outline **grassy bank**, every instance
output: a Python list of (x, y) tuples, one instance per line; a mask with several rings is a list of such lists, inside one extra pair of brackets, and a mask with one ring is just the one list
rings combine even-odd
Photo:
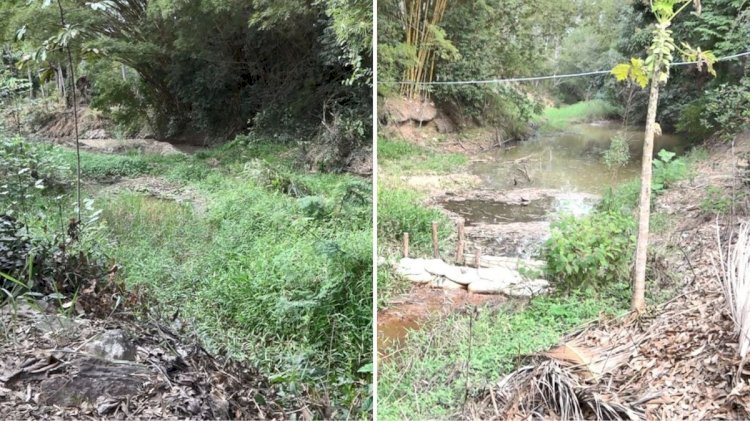
[[(261, 367), (284, 394), (310, 393), (313, 402), (325, 402), (338, 417), (366, 416), (370, 404), (371, 356), (372, 226), (370, 181), (346, 175), (312, 174), (295, 170), (292, 148), (240, 138), (234, 143), (191, 156), (111, 155), (83, 153), (82, 170), (87, 186), (84, 197), (94, 197), (92, 208), (102, 210), (97, 230), (106, 244), (106, 258), (122, 266), (118, 274), (129, 287), (145, 292), (157, 304), (152, 310), (167, 316), (179, 311), (180, 317), (189, 320), (211, 350), (225, 352), (236, 358), (248, 360)], [(110, 187), (102, 188), (102, 182), (137, 176), (156, 177), (176, 192), (189, 192), (182, 202)], [(70, 168), (75, 159), (71, 150), (44, 146), (39, 152)], [(54, 208), (54, 196), (41, 192), (34, 207)], [(64, 204), (72, 201), (72, 185), (63, 188)], [(40, 228), (55, 221), (36, 221)]]
[(536, 117), (536, 123), (540, 125), (540, 130), (547, 131), (563, 130), (570, 124), (606, 119), (619, 118), (619, 111), (617, 107), (603, 100), (590, 100), (568, 105), (563, 105), (559, 107), (549, 107), (544, 110), (542, 114)]

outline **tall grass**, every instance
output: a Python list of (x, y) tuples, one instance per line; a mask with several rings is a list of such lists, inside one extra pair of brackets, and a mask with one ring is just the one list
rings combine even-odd
[(615, 106), (603, 100), (589, 100), (570, 105), (565, 105), (558, 107), (549, 107), (545, 109), (541, 115), (537, 117), (537, 122), (541, 124), (543, 130), (552, 131), (565, 129), (569, 125), (575, 123), (614, 118), (619, 118), (619, 109)]

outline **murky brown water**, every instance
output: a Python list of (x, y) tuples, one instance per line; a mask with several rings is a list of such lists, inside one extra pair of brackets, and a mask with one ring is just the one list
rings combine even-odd
[[(486, 161), (475, 163), (472, 167), (472, 172), (481, 177), (488, 187), (502, 190), (523, 187), (551, 188), (565, 190), (601, 194), (608, 188), (639, 175), (644, 134), (642, 129), (634, 128), (624, 131), (622, 125), (614, 122), (573, 125), (563, 132), (544, 134), (508, 149), (492, 151)], [(609, 148), (611, 138), (619, 134), (626, 136), (630, 147), (631, 161), (627, 166), (614, 173), (605, 166), (601, 154)], [(662, 135), (655, 138), (655, 156), (662, 148), (682, 155), (689, 146), (688, 140), (675, 135)], [(527, 178), (526, 174), (532, 179), (530, 183)]]
[(522, 204), (480, 200), (447, 201), (442, 203), (442, 206), (448, 210), (458, 214), (465, 218), (466, 225), (470, 226), (480, 224), (499, 224), (511, 222), (528, 222), (545, 220), (554, 203), (554, 197), (546, 197), (541, 199), (535, 200)]

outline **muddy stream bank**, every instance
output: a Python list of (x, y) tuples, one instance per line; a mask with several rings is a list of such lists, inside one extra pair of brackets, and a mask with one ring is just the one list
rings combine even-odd
[[(605, 121), (572, 125), (565, 131), (541, 134), (530, 140), (494, 150), (472, 157), (468, 172), (482, 180), (479, 188), (467, 191), (446, 191), (431, 198), (428, 204), (440, 208), (454, 221), (463, 220), (465, 224), (466, 248), (470, 253), (479, 246), (483, 255), (500, 256), (528, 259), (538, 258), (541, 247), (549, 235), (550, 222), (562, 213), (580, 216), (591, 211), (603, 193), (612, 187), (636, 177), (640, 172), (643, 131), (639, 128), (624, 129), (620, 123)], [(480, 295), (461, 290), (432, 290), (427, 286), (414, 286), (406, 296), (398, 298), (379, 314), (378, 329), (378, 343), (381, 356), (398, 348), (410, 330), (419, 329), (423, 321), (431, 314), (448, 313), (469, 304), (505, 303), (511, 298), (500, 295)], [(631, 159), (627, 165), (615, 172), (609, 170), (603, 162), (602, 155), (609, 147), (613, 136), (624, 136), (629, 146)], [(674, 135), (662, 135), (655, 138), (655, 156), (662, 148), (682, 155), (689, 147), (687, 140)]]

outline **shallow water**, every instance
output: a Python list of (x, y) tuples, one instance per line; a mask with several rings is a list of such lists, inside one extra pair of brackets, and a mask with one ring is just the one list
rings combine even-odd
[(468, 226), (480, 224), (500, 224), (510, 222), (524, 222), (541, 221), (546, 219), (549, 209), (553, 207), (554, 198), (550, 197), (531, 201), (521, 204), (481, 200), (446, 201), (441, 205), (446, 209), (462, 216)]
[[(643, 139), (644, 135), (642, 129), (634, 128), (625, 131), (621, 124), (610, 122), (578, 124), (569, 127), (566, 131), (539, 135), (535, 138), (518, 144), (510, 148), (489, 153), (488, 159), (472, 165), (471, 171), (483, 179), (487, 187), (502, 190), (523, 187), (549, 188), (597, 194), (601, 194), (609, 187), (631, 179), (640, 173)], [(602, 155), (609, 147), (611, 138), (619, 133), (627, 136), (632, 158), (627, 166), (614, 173), (603, 164)], [(655, 157), (662, 148), (682, 155), (689, 146), (688, 140), (675, 135), (664, 135), (655, 137)], [(529, 183), (526, 173), (531, 180)]]

